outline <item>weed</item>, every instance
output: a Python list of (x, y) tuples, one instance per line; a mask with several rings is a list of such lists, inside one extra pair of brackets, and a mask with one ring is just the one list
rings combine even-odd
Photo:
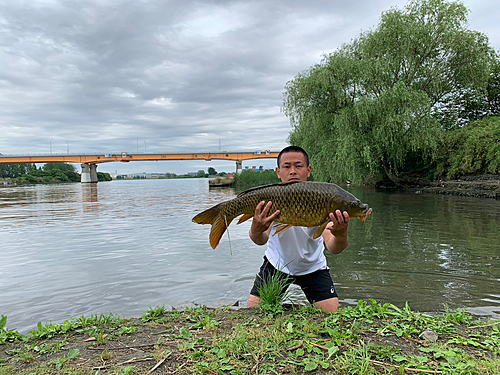
[(78, 349), (73, 349), (69, 351), (67, 356), (65, 357), (60, 357), (50, 362), (51, 365), (54, 365), (57, 370), (61, 370), (64, 365), (68, 362), (78, 357), (80, 353)]
[(290, 276), (281, 272), (277, 272), (262, 282), (258, 289), (259, 294), (261, 301), (259, 305), (262, 312), (272, 315), (283, 312), (284, 310), (282, 304), (289, 296), (289, 292), (286, 290), (290, 283)]
[(88, 328), (84, 331), (88, 331), (88, 336), (95, 339), (94, 343), (95, 342), (98, 345), (104, 345), (109, 339), (110, 338), (108, 334), (106, 334), (104, 330), (99, 328), (95, 326), (93, 326)]
[(5, 343), (15, 341), (23, 337), (22, 336), (17, 330), (12, 329), (10, 330), (6, 328), (7, 316), (3, 315), (1, 315), (0, 322), (0, 345), (5, 344)]
[(108, 349), (106, 349), (102, 351), (101, 356), (100, 356), (103, 361), (106, 361), (112, 358), (113, 355), (112, 354)]
[(466, 324), (470, 322), (472, 318), (470, 314), (468, 314), (466, 309), (460, 309), (450, 310), (447, 306), (446, 308), (444, 318), (444, 320), (448, 322), (452, 322), (458, 324)]
[(159, 305), (154, 308), (150, 307), (150, 309), (141, 316), (142, 321), (145, 322), (156, 321), (160, 318), (165, 314), (165, 306), (163, 305)]
[(122, 326), (121, 328), (120, 326), (118, 333), (117, 331), (117, 335), (121, 336), (124, 335), (129, 335), (134, 333), (137, 331), (137, 327), (133, 326)]

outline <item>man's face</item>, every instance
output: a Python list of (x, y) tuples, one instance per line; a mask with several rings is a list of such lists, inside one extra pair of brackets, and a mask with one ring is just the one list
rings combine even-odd
[(278, 176), (282, 182), (297, 181), (307, 181), (307, 179), (310, 175), (311, 170), (311, 166), (307, 166), (306, 163), (305, 156), (300, 152), (286, 152), (281, 155), (280, 162), (280, 166), (276, 168), (276, 172)]

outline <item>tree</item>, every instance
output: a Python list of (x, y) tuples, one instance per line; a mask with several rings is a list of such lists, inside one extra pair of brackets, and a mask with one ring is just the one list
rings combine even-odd
[(216, 175), (217, 173), (217, 172), (213, 167), (209, 167), (208, 170), (208, 174), (211, 175)]
[(283, 101), (283, 110), (290, 119), (292, 127), (290, 142), (304, 147), (310, 154), (317, 178), (327, 181), (346, 181), (361, 182), (367, 174), (381, 172), (397, 183), (399, 171), (403, 170), (409, 158), (428, 159), (436, 149), (443, 131), (452, 127), (463, 114), (460, 102), (468, 95), (484, 95), (490, 70), (495, 55), (485, 35), (466, 28), (468, 9), (461, 3), (442, 0), (413, 0), (402, 10), (395, 8), (383, 13), (378, 27), (361, 35), (350, 43), (323, 57), (322, 61), (287, 83)]
[(205, 177), (206, 175), (204, 170), (199, 170), (197, 173), (197, 177)]
[(0, 164), (0, 178), (15, 178), (23, 176), (30, 172), (30, 171), (37, 168), (34, 164)]
[(49, 171), (56, 170), (66, 172), (74, 172), (76, 171), (75, 167), (71, 164), (66, 163), (62, 162), (57, 162), (53, 163), (47, 163), (43, 165), (43, 170), (45, 171)]

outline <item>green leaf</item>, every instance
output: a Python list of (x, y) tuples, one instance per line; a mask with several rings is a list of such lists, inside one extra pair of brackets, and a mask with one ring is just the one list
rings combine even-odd
[(323, 352), (320, 348), (316, 347), (314, 347), (313, 346), (312, 351), (315, 353), (320, 355), (324, 353)]
[(73, 359), (79, 356), (80, 352), (79, 349), (71, 349), (68, 354), (68, 358), (71, 359)]
[(234, 367), (230, 365), (224, 365), (226, 366), (222, 366), (220, 369), (223, 371), (229, 371), (234, 369)]
[(431, 353), (436, 351), (436, 349), (432, 348), (420, 347), (422, 348), (419, 348), (420, 351), (428, 353)]
[(217, 353), (217, 356), (220, 358), (225, 358), (227, 357), (226, 352), (224, 349), (219, 349)]
[(407, 357), (406, 356), (398, 355), (394, 355), (392, 358), (393, 361), (398, 362), (403, 362), (407, 361)]
[(191, 333), (188, 328), (183, 327), (180, 329), (180, 333), (181, 335), (184, 339), (188, 339), (191, 335)]
[(302, 348), (298, 348), (296, 351), (295, 355), (296, 357), (303, 356), (305, 353), (303, 349)]
[(293, 324), (292, 322), (288, 322), (286, 330), (287, 333), (292, 333), (293, 331)]
[(317, 363), (313, 362), (309, 363), (305, 366), (305, 371), (312, 371), (317, 369), (318, 365)]
[(339, 347), (335, 346), (332, 346), (328, 351), (328, 355), (327, 359), (330, 359), (330, 357), (337, 353), (339, 351)]
[(448, 356), (447, 358), (446, 356), (446, 360), (449, 364), (453, 365), (456, 365), (459, 361), (460, 359), (456, 356)]

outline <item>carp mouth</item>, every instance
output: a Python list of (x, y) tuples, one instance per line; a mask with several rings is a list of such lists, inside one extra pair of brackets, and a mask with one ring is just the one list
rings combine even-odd
[(373, 208), (368, 208), (368, 210), (361, 214), (359, 218), (364, 222), (365, 222), (368, 217), (369, 217), (373, 210), (371, 209)]

